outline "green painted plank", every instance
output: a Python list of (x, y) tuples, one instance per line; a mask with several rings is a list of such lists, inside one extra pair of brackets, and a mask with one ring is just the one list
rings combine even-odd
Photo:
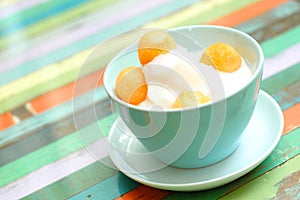
[[(103, 200), (114, 199), (134, 189), (139, 186), (140, 186), (140, 184), (130, 179), (126, 176), (123, 174), (119, 173), (105, 180), (99, 184), (97, 184), (90, 188), (76, 195), (73, 195), (68, 199), (73, 200), (81, 200), (85, 198), (87, 198), (93, 200)], [(141, 200), (144, 197), (140, 197)]]
[(66, 136), (61, 139), (46, 146), (23, 157), (15, 161), (1, 167), (0, 170), (0, 187), (1, 187), (18, 179), (44, 166), (60, 159), (68, 155), (85, 147), (82, 140), (80, 139), (79, 135), (85, 138), (85, 145), (93, 143), (95, 141), (100, 139), (104, 137), (104, 134), (99, 133), (98, 123), (94, 123), (70, 135)]
[[(300, 80), (299, 80), (286, 87), (284, 89), (272, 94), (272, 97), (277, 101), (283, 111), (295, 105), (296, 104), (300, 103)], [(300, 114), (299, 115), (300, 117)]]
[[(64, 137), (76, 131), (74, 120), (74, 115), (78, 115), (80, 112), (80, 116), (84, 116), (84, 121), (80, 125), (80, 129), (89, 125), (94, 122), (93, 118), (91, 117), (90, 113), (98, 112), (97, 117), (102, 120), (106, 119), (105, 117), (111, 114), (111, 109), (110, 100), (97, 98), (95, 104), (91, 103), (87, 103), (86, 98), (81, 97), (79, 97), (80, 101), (85, 102), (85, 104), (79, 105), (71, 109), (73, 107), (72, 102), (68, 102), (63, 105), (57, 107), (46, 113), (39, 117), (34, 117), (27, 120), (26, 124), (32, 128), (31, 130), (25, 129), (23, 125), (16, 125), (15, 131), (9, 130), (10, 133), (6, 132), (9, 136), (10, 140), (0, 146), (0, 167), (8, 163), (16, 160), (24, 156)], [(103, 129), (103, 133), (108, 132), (107, 127), (101, 125), (101, 129)], [(49, 116), (53, 116), (48, 112), (56, 113), (56, 117), (49, 118)], [(97, 97), (100, 96), (99, 93), (96, 93)], [(38, 123), (38, 121), (42, 121), (43, 119), (43, 123)]]
[(8, 46), (19, 43), (21, 38), (26, 38), (26, 40), (33, 38), (50, 30), (52, 30), (64, 24), (66, 24), (75, 19), (79, 18), (84, 15), (90, 13), (95, 12), (100, 9), (104, 9), (107, 5), (120, 0), (103, 0), (99, 1), (93, 1), (86, 3), (81, 6), (71, 9), (68, 11), (61, 14), (42, 21), (38, 23), (34, 24), (23, 30), (10, 35), (9, 36), (4, 38), (0, 38), (0, 50), (4, 50), (6, 46)]
[[(280, 166), (250, 182), (226, 196), (219, 200), (243, 199), (287, 199), (300, 199), (300, 187), (299, 183), (300, 175), (300, 154)], [(260, 192), (252, 192), (255, 190)]]
[(299, 25), (300, 23), (300, 19), (299, 21), (300, 16), (300, 12), (299, 11), (283, 19), (278, 19), (269, 24), (267, 24), (263, 31), (259, 29), (255, 31), (250, 33), (250, 35), (259, 41), (264, 41), (274, 37), (281, 34), (281, 33), (286, 31), (290, 29)]
[(299, 80), (300, 68), (300, 63), (298, 63), (288, 68), (264, 80), (261, 85), (261, 88), (267, 92), (271, 94), (283, 89), (284, 88)]
[[(88, 188), (92, 187), (99, 182), (101, 182), (119, 173), (117, 171), (107, 167), (99, 162), (95, 162), (88, 166), (62, 179), (24, 198), (24, 200), (29, 200), (52, 199), (66, 199), (75, 194), (83, 191)], [(109, 162), (109, 158), (104, 158), (105, 162)]]
[(263, 42), (261, 45), (262, 46), (265, 57), (270, 57), (286, 49), (291, 46), (300, 42), (300, 36), (299, 38), (300, 32), (300, 25), (297, 26), (273, 38), (271, 38)]

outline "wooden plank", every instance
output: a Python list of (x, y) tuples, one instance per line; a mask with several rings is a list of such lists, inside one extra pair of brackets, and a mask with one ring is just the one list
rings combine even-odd
[(210, 22), (210, 24), (220, 25), (225, 26), (232, 27), (237, 25), (248, 20), (256, 17), (286, 2), (288, 1), (286, 0), (275, 0), (271, 1), (267, 0), (262, 0), (257, 2), (256, 2), (248, 6), (231, 13), (219, 19)]
[(21, 121), (25, 120), (31, 117), (33, 117), (33, 114), (26, 109), (25, 106), (20, 106), (13, 110), (11, 110), (11, 113), (15, 116)]
[(292, 66), (287, 69), (280, 72), (266, 79), (262, 82), (261, 87), (262, 89), (269, 93), (274, 93), (290, 85), (295, 82), (299, 79), (300, 69), (300, 63), (299, 63)]
[[(268, 172), (231, 193), (221, 198), (222, 200), (231, 199), (275, 199), (299, 199), (300, 184), (299, 186), (300, 174), (300, 155), (290, 159), (290, 160), (269, 172)], [(258, 189), (258, 187), (260, 192), (253, 192), (253, 190)]]
[[(195, 0), (188, 1), (180, 0), (175, 4), (171, 2), (164, 4), (160, 6), (160, 12), (153, 12), (153, 10), (146, 11), (141, 9), (142, 12), (137, 14), (136, 18), (131, 18), (123, 22), (121, 28), (118, 23), (111, 26), (105, 30), (101, 30), (73, 44), (67, 46), (49, 54), (40, 58), (20, 66), (14, 69), (0, 75), (0, 85), (2, 85), (15, 80), (45, 66), (46, 65), (50, 65), (55, 62), (60, 62), (61, 60), (85, 50), (88, 48), (93, 48), (100, 43), (110, 38), (123, 32), (131, 30), (136, 28), (149, 21), (153, 20), (162, 16), (166, 14), (171, 13), (188, 5), (192, 4)], [(114, 53), (118, 52), (118, 48), (116, 48)], [(19, 71), (19, 67), (23, 69)], [(143, 17), (140, 16), (143, 15)]]
[(300, 103), (297, 103), (297, 104), (291, 107), (287, 108), (284, 112), (284, 117), (285, 121), (284, 128), (284, 133), (288, 133), (293, 130), (299, 127), (300, 127)]
[[(129, 191), (130, 191), (140, 185), (136, 182), (132, 180), (131, 180), (122, 174), (120, 173), (119, 173), (103, 181), (101, 185), (99, 184), (96, 185), (88, 189), (77, 195), (72, 197), (69, 196), (70, 200), (80, 200), (83, 198), (93, 199), (98, 200), (102, 200), (113, 199), (117, 197), (121, 194), (123, 194)], [(139, 199), (143, 199), (145, 198), (141, 198)], [(125, 183), (127, 184), (122, 184)], [(106, 192), (109, 191), (111, 192)]]
[[(69, 23), (63, 25), (56, 29), (52, 29), (48, 32), (39, 35), (33, 39), (23, 41), (17, 45), (12, 45), (6, 48), (4, 52), (0, 53), (0, 59), (3, 65), (7, 69), (16, 67), (21, 68), (21, 65), (27, 63), (28, 65), (22, 67), (32, 68), (28, 62), (44, 56), (49, 53), (88, 37), (93, 34), (101, 31), (110, 26), (130, 18), (135, 14), (130, 10), (138, 7), (140, 13), (152, 8), (144, 3), (140, 3), (136, 0), (114, 2), (103, 9), (95, 11), (97, 12), (82, 13), (81, 17), (73, 20)], [(166, 0), (158, 2), (162, 5)], [(122, 11), (122, 18), (118, 15)], [(28, 53), (23, 54), (24, 50)], [(0, 72), (3, 70), (1, 67)], [(157, 6), (156, 4), (152, 6)]]
[[(31, 109), (34, 113), (41, 113), (47, 110), (74, 98), (75, 98), (80, 95), (91, 90), (95, 90), (95, 89), (103, 84), (103, 74), (104, 70), (102, 68), (102, 70), (94, 72), (76, 81), (65, 86), (52, 91), (35, 99), (34, 99), (27, 104)], [(72, 91), (77, 84), (76, 91), (76, 92)]]
[[(86, 149), (82, 149), (77, 151), (62, 158), (61, 159), (46, 165), (20, 178), (14, 182), (12, 182), (5, 186), (0, 188), (0, 199), (20, 199), (24, 197), (33, 192), (43, 188), (48, 185), (69, 175), (97, 161), (96, 159), (90, 155), (90, 153)], [(98, 147), (103, 148), (102, 146), (106, 144), (97, 142), (88, 147), (94, 148), (101, 151), (97, 153), (98, 158), (102, 159), (104, 154), (108, 152), (103, 151)], [(31, 183), (29, 184), (23, 184), (25, 183)]]
[(286, 87), (282, 90), (275, 92), (277, 93), (272, 94), (273, 98), (277, 101), (283, 110), (285, 110), (291, 107), (296, 104), (300, 103), (300, 80), (297, 81)]
[[(81, 116), (86, 119), (80, 124), (80, 128), (83, 128), (95, 122), (90, 115), (90, 113), (97, 111), (97, 116), (101, 121), (105, 121), (107, 119), (105, 117), (111, 113), (110, 101), (106, 99), (102, 101), (98, 101), (95, 105), (90, 104), (86, 106), (74, 111), (74, 113), (70, 113), (62, 118), (58, 115), (59, 119), (54, 118), (54, 119), (47, 121), (47, 123), (41, 123), (36, 125), (37, 118), (27, 119), (31, 121), (35, 121), (33, 130), (28, 131), (20, 129), (21, 135), (16, 134), (8, 141), (1, 146), (0, 151), (0, 167), (8, 163), (16, 160), (26, 155), (60, 139), (68, 135), (73, 133), (77, 130), (75, 126), (73, 115), (77, 115), (79, 111)], [(109, 127), (101, 126), (101, 130), (104, 132), (108, 132)], [(57, 113), (65, 107), (58, 106), (58, 107), (54, 109)], [(39, 119), (43, 119), (48, 116), (43, 114), (44, 118)], [(69, 104), (71, 108), (73, 104)], [(59, 120), (59, 124), (56, 122)], [(11, 133), (14, 134), (15, 132)]]
[(154, 199), (158, 200), (162, 199), (171, 193), (170, 191), (161, 190), (153, 188), (143, 185), (142, 185), (129, 192), (117, 198), (114, 199), (117, 200), (127, 200), (138, 199), (149, 200)]
[(199, 24), (206, 23), (215, 19), (216, 19), (250, 4), (258, 0), (247, 0), (243, 1), (229, 0), (212, 0), (210, 1), (202, 1), (173, 14), (162, 18), (158, 20), (144, 25), (145, 28), (150, 27), (172, 28), (173, 27), (189, 25), (194, 24)]
[[(68, 102), (46, 112), (24, 121), (8, 129), (1, 134), (0, 135), (0, 148), (4, 148), (12, 144), (20, 139), (28, 136), (35, 133), (39, 133), (42, 128), (49, 124), (54, 124), (64, 119), (68, 116), (72, 118), (73, 114), (75, 114), (80, 111), (85, 118), (82, 121), (82, 123), (89, 124), (93, 118), (84, 116), (87, 115), (96, 108), (94, 107), (95, 103), (107, 98), (103, 87), (96, 90), (82, 95), (73, 101)], [(102, 113), (97, 113), (98, 117), (102, 117), (106, 115), (104, 108)], [(105, 103), (104, 106), (108, 106)], [(87, 113), (82, 111), (87, 111)], [(93, 98), (96, 97), (96, 99)]]
[[(265, 29), (268, 29), (268, 32), (260, 30), (253, 32), (251, 34), (253, 37), (260, 41), (264, 41), (268, 39), (278, 35), (288, 30), (293, 27), (299, 26), (300, 11), (296, 12), (287, 18), (278, 20), (273, 22), (273, 23), (267, 25)], [(297, 36), (292, 36), (295, 37)]]
[(33, 24), (41, 21), (56, 15), (60, 13), (68, 11), (68, 10), (87, 2), (87, 0), (79, 0), (75, 2), (71, 0), (65, 0), (64, 2), (54, 1), (48, 1), (42, 4), (38, 4), (38, 5), (29, 9), (27, 9), (14, 15), (10, 16), (0, 19), (0, 29), (3, 29), (0, 33), (0, 37), (4, 37), (14, 33), (14, 32), (19, 31), (24, 28)]
[(253, 18), (235, 26), (237, 29), (242, 30), (247, 33), (255, 32), (256, 31), (261, 29), (268, 24), (272, 24), (274, 21), (286, 18), (299, 12), (300, 8), (300, 4), (298, 2), (292, 1), (287, 1), (287, 2), (269, 11), (262, 14), (257, 17)]
[[(19, 102), (9, 101), (10, 102), (8, 106), (12, 105), (10, 106), (12, 106), (16, 104), (16, 102), (18, 106), (18, 102), (20, 104)], [(18, 98), (19, 101), (23, 98)], [(26, 94), (27, 94), (29, 93), (23, 92)], [(65, 80), (69, 80), (67, 79), (62, 79)], [(30, 97), (25, 98), (27, 99)], [(5, 110), (10, 110), (8, 109), (7, 109)], [(52, 86), (54, 87), (53, 84)], [(59, 83), (58, 81), (57, 83)], [(24, 85), (23, 83), (22, 85)], [(40, 85), (41, 85), (41, 84), (40, 83)]]
[(82, 62), (86, 59), (90, 52), (86, 51), (75, 57), (72, 57), (61, 63), (51, 65), (27, 76), (17, 80), (4, 86), (0, 87), (0, 113), (10, 110), (20, 105), (33, 98), (50, 91), (56, 88), (64, 85), (74, 80), (77, 75)]
[[(122, 179), (127, 178), (121, 175), (120, 175), (118, 171), (107, 167), (99, 162), (94, 162), (81, 170), (77, 171), (70, 175), (32, 194), (25, 197), (24, 200), (28, 199), (29, 200), (39, 200), (43, 198), (48, 199), (66, 199), (75, 194), (84, 191), (84, 190), (94, 186), (94, 185), (107, 179), (117, 174), (111, 181), (115, 186), (118, 180), (118, 176)], [(138, 184), (132, 181), (130, 184), (125, 186), (129, 188), (134, 187)], [(86, 194), (87, 199), (89, 196), (89, 194)], [(116, 187), (113, 188), (117, 189)], [(101, 194), (104, 195), (105, 193)]]
[[(298, 25), (286, 31), (281, 34), (267, 40), (262, 43), (261, 45), (263, 49), (265, 57), (270, 57), (275, 55), (291, 46), (300, 42), (300, 37), (296, 37), (300, 34), (300, 25)], [(276, 49), (274, 45), (274, 44), (276, 44)]]
[(296, 52), (300, 51), (300, 42), (292, 46), (269, 58), (265, 59), (264, 66), (263, 80), (275, 74), (284, 70), (285, 69), (298, 63), (300, 63), (300, 57), (296, 56)]
[(27, 28), (19, 32), (14, 33), (4, 38), (0, 38), (0, 50), (2, 50), (7, 46), (20, 42), (20, 38), (24, 38), (25, 37), (28, 39), (33, 38), (39, 34), (41, 34), (62, 25), (67, 23), (75, 19), (80, 17), (84, 13), (92, 12), (98, 9), (100, 9), (111, 3), (111, 0), (105, 0), (101, 1), (92, 1), (81, 6), (77, 8), (73, 9), (69, 11), (53, 17), (45, 20), (41, 22), (34, 24)]
[[(50, 144), (19, 159), (15, 161), (1, 167), (0, 170), (0, 188), (28, 174), (46, 165), (54, 162), (68, 155), (85, 147), (83, 142), (88, 145), (104, 137), (104, 134), (99, 133), (94, 131), (97, 130), (98, 124), (94, 123), (82, 129), (77, 133), (77, 131), (70, 135), (66, 136), (59, 140)], [(80, 139), (79, 135), (85, 138), (85, 142)], [(9, 173), (13, 171), (15, 173)], [(11, 176), (7, 176), (8, 173)]]

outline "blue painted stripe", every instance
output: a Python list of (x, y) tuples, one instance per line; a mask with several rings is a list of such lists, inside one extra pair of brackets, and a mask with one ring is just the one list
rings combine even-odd
[(172, 2), (167, 3), (159, 7), (159, 12), (154, 12), (152, 9), (142, 15), (136, 17), (125, 21), (120, 24), (114, 25), (106, 29), (92, 35), (84, 39), (55, 51), (37, 59), (30, 61), (12, 69), (1, 74), (0, 75), (0, 86), (22, 77), (26, 75), (42, 68), (47, 65), (57, 62), (82, 51), (86, 49), (94, 46), (110, 38), (119, 34), (141, 26), (146, 23), (169, 14), (175, 11), (191, 4), (198, 0), (192, 0), (188, 1), (184, 0), (180, 0), (176, 1), (176, 5)]
[(121, 173), (119, 173), (115, 175), (98, 184), (82, 192), (71, 198), (69, 199), (74, 200), (82, 200), (83, 198), (91, 200), (93, 199), (98, 200), (103, 200), (114, 199), (134, 189), (139, 186), (140, 186), (140, 184), (130, 179)]
[[(63, 0), (65, 1), (60, 1), (60, 4), (58, 4), (52, 7), (49, 6), (49, 9), (43, 10), (43, 12), (40, 12), (36, 15), (30, 16), (27, 18), (21, 18), (16, 15), (12, 16), (17, 19), (11, 20), (4, 18), (4, 19), (0, 21), (0, 37), (4, 37), (15, 32), (27, 27), (33, 24), (66, 11), (82, 4), (89, 1), (90, 0), (75, 0), (77, 1), (71, 0)], [(8, 21), (8, 23), (5, 22)]]

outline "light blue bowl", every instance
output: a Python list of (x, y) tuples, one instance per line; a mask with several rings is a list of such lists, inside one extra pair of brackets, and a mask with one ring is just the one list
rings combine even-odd
[[(104, 87), (112, 101), (116, 111), (131, 131), (146, 148), (157, 158), (167, 165), (182, 168), (193, 168), (206, 166), (217, 162), (229, 156), (239, 145), (241, 136), (251, 117), (256, 104), (256, 99), (258, 94), (263, 68), (264, 57), (260, 45), (250, 36), (240, 31), (234, 29), (219, 26), (204, 25), (181, 27), (170, 30), (170, 34), (183, 46), (191, 50), (196, 50), (199, 44), (205, 48), (210, 45), (217, 42), (223, 42), (235, 47), (251, 69), (253, 73), (251, 80), (242, 88), (233, 94), (224, 98), (224, 92), (218, 76), (211, 78), (207, 82), (214, 94), (212, 103), (181, 109), (171, 109), (157, 110), (144, 108), (128, 104), (119, 99), (115, 94), (114, 89), (115, 78), (122, 69), (128, 66), (139, 65), (136, 50), (136, 44), (123, 51), (113, 59), (107, 67), (104, 76)], [(210, 73), (203, 71), (203, 75), (207, 77)]]

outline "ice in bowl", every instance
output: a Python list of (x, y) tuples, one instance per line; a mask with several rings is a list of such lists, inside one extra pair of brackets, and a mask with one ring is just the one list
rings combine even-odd
[(224, 43), (215, 43), (209, 46), (204, 50), (190, 52), (183, 46), (178, 45), (173, 37), (164, 30), (154, 30), (148, 32), (142, 36), (138, 43), (138, 57), (140, 62), (140, 66), (129, 66), (123, 69), (117, 76), (115, 83), (115, 92), (120, 99), (128, 103), (146, 108), (150, 108), (155, 105), (166, 109), (187, 107), (207, 103), (212, 101), (212, 95), (206, 80), (212, 77), (204, 77), (200, 69), (204, 67), (210, 67), (218, 73), (221, 79), (226, 96), (230, 95), (242, 88), (251, 79), (252, 73), (244, 60), (234, 48), (228, 44)]

